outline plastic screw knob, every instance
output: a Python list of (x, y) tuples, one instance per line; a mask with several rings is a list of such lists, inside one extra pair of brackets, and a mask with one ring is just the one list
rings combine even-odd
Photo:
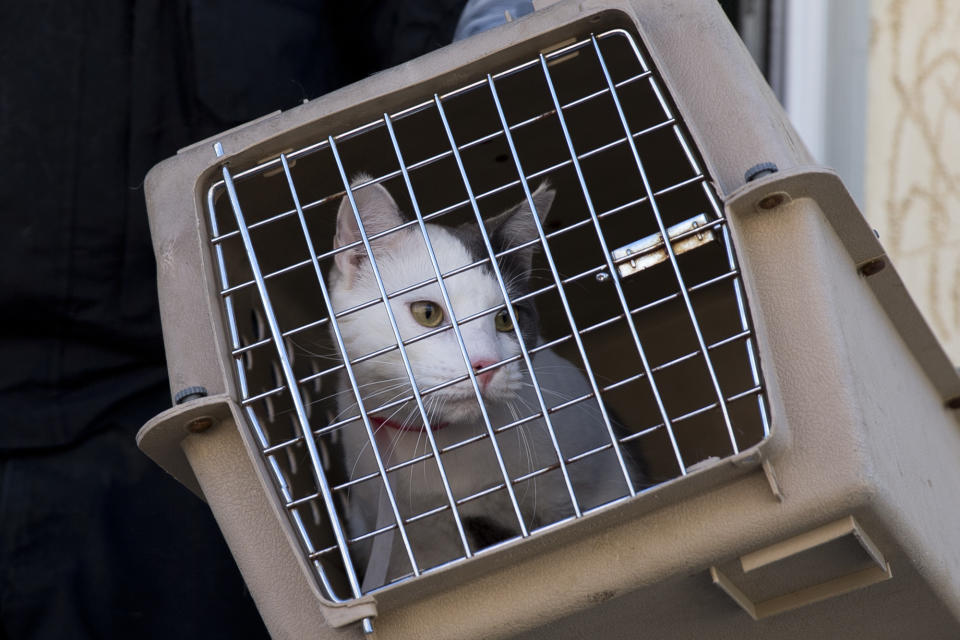
[(177, 392), (174, 397), (174, 404), (178, 405), (186, 402), (208, 396), (208, 392), (203, 386), (191, 386)]
[(763, 162), (749, 168), (744, 175), (745, 182), (750, 182), (765, 175), (778, 172), (778, 168), (777, 165), (771, 162)]

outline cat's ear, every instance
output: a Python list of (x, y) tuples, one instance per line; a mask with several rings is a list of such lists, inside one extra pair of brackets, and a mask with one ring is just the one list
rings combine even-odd
[[(495, 245), (499, 245), (498, 251), (522, 244), (538, 237), (537, 229), (531, 209), (529, 199), (524, 201), (491, 219), (487, 223), (487, 229)], [(530, 196), (537, 216), (541, 223), (545, 220), (555, 199), (556, 193), (545, 180)], [(534, 252), (538, 245), (533, 245), (513, 253), (521, 262), (521, 268), (526, 272), (530, 269)]]
[[(396, 203), (388, 191), (378, 183), (355, 190), (353, 195), (366, 235), (370, 236), (398, 226), (404, 222)], [(361, 237), (354, 212), (348, 197), (344, 195), (338, 209), (334, 248), (339, 248), (360, 241)], [(349, 277), (367, 257), (365, 247), (361, 244), (347, 251), (341, 252), (335, 255), (335, 262), (340, 271)], [(367, 175), (358, 175), (353, 181), (353, 185), (370, 180)], [(396, 234), (391, 234), (385, 238), (394, 238)]]

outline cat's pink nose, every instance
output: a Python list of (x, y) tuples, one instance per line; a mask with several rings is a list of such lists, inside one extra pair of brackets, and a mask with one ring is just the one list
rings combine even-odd
[(481, 391), (485, 391), (496, 372), (496, 370), (491, 370), (480, 373), (481, 370), (494, 364), (497, 361), (482, 359), (472, 360), (472, 364), (478, 383), (480, 386)]

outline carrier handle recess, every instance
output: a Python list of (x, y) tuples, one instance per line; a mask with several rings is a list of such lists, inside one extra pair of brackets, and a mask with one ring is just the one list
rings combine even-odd
[(889, 564), (852, 515), (842, 519), (742, 556), (740, 563), (745, 574), (806, 553), (816, 553), (817, 548), (851, 535), (872, 562), (871, 566), (826, 580), (820, 583), (804, 587), (783, 595), (775, 596), (759, 601), (752, 599), (715, 565), (710, 567), (712, 582), (728, 595), (756, 621), (826, 599), (832, 598), (891, 578), (892, 574)]

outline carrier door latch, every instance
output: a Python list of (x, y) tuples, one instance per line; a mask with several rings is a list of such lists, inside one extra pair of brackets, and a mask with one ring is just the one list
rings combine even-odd
[[(661, 233), (656, 233), (637, 240), (612, 251), (612, 256), (622, 278), (630, 276), (669, 259), (665, 244)], [(697, 248), (716, 240), (716, 236), (712, 226), (708, 226), (707, 214), (702, 214), (671, 226), (667, 230), (674, 254), (678, 255)]]

